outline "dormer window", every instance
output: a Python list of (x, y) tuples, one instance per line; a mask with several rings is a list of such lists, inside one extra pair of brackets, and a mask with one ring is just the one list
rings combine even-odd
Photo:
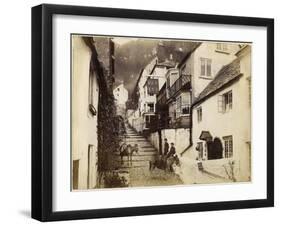
[(227, 53), (228, 51), (228, 45), (225, 43), (217, 43), (216, 45), (216, 49), (218, 52), (222, 52)]

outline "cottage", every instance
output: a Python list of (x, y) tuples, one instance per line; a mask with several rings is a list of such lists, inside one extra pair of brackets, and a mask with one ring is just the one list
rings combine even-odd
[(251, 177), (251, 82), (251, 46), (245, 45), (236, 54), (237, 58), (227, 65), (221, 68), (213, 79), (194, 100), (192, 108), (192, 119), (193, 123), (192, 134), (193, 146), (182, 155), (191, 165), (193, 160), (195, 165), (199, 163), (201, 167), (197, 169), (203, 173), (192, 181), (197, 183), (204, 182), (204, 173), (212, 174), (218, 177), (233, 181), (249, 181)]
[[(108, 97), (112, 92), (113, 73), (112, 75), (113, 64), (111, 56), (113, 46), (110, 38), (101, 38), (85, 37), (78, 35), (73, 35), (72, 40), (72, 123), (72, 189), (88, 189), (95, 188), (98, 183), (98, 167), (100, 163), (99, 158), (99, 134), (98, 127), (99, 129), (100, 119), (98, 123), (98, 115), (103, 114), (103, 113), (100, 109), (100, 97), (106, 94)], [(97, 41), (99, 43), (99, 47), (103, 46), (104, 48), (97, 49), (96, 46)]]
[(93, 48), (91, 40), (78, 36), (73, 36), (72, 43), (73, 43), (72, 56), (73, 61), (72, 86), (72, 167), (73, 171), (72, 178), (72, 185), (73, 189), (84, 189), (96, 187), (97, 169), (97, 143), (98, 145), (97, 129), (98, 99), (99, 93), (98, 74), (94, 67), (92, 59), (94, 53), (92, 52), (91, 48)]

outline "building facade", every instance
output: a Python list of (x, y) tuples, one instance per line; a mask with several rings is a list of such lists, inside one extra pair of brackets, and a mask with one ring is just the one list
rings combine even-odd
[[(112, 128), (108, 128), (104, 125), (108, 122), (113, 125), (115, 114), (116, 113), (112, 88), (113, 82), (114, 62), (112, 56), (114, 48), (111, 38), (101, 37), (89, 37), (77, 35), (73, 35), (72, 38), (72, 130), (72, 190), (78, 190), (91, 189), (99, 186), (99, 171), (104, 164), (105, 160), (104, 156), (105, 150), (109, 150), (105, 145), (113, 146), (115, 136)], [(113, 133), (110, 136), (109, 131)]]
[(117, 110), (116, 114), (123, 117), (123, 119), (125, 119), (126, 113), (126, 104), (128, 100), (128, 92), (123, 83), (123, 82), (117, 86), (113, 89), (113, 94), (115, 99), (116, 109), (117, 107), (116, 112)]
[(157, 99), (156, 96), (159, 92), (159, 91), (163, 86), (166, 80), (165, 75), (168, 69), (172, 67), (171, 62), (165, 61), (167, 62), (159, 63), (157, 57), (155, 57), (141, 72), (138, 80), (136, 84), (136, 88), (134, 90), (135, 94), (132, 94), (138, 99), (134, 101), (138, 103), (137, 104), (134, 112), (129, 116), (129, 120), (132, 126), (137, 132), (144, 133), (152, 129), (156, 128), (157, 124), (156, 113), (156, 103)]
[(245, 46), (238, 51), (236, 59), (221, 69), (214, 78), (197, 97), (193, 104), (192, 111), (192, 117), (193, 123), (192, 134), (193, 146), (182, 155), (188, 164), (187, 169), (197, 170), (197, 177), (193, 178), (195, 183), (204, 182), (204, 174), (211, 174), (224, 179), (232, 181), (251, 181), (251, 66), (251, 46)]
[(98, 74), (92, 65), (92, 57), (93, 53), (90, 46), (90, 42), (86, 42), (84, 38), (80, 36), (73, 36), (72, 41), (72, 72), (73, 70), (72, 77), (72, 189), (82, 189), (95, 188), (97, 181), (97, 173), (98, 151), (97, 119), (99, 98), (99, 91)]

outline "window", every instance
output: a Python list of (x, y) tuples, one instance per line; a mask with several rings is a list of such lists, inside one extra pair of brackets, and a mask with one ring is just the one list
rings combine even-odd
[(216, 49), (219, 51), (221, 51), (226, 52), (228, 49), (228, 45), (225, 43), (217, 43), (217, 45)]
[(182, 115), (190, 114), (190, 94), (188, 93), (184, 93), (176, 99), (176, 118), (180, 117)]
[(159, 91), (159, 83), (158, 79), (153, 79), (149, 78), (147, 81), (147, 93), (151, 96), (152, 96), (158, 93)]
[(204, 77), (211, 77), (211, 61), (212, 63), (211, 59), (205, 58), (200, 58), (201, 62), (201, 73), (200, 75)]
[(147, 112), (152, 112), (150, 113), (154, 112), (154, 103), (148, 103), (147, 106)]
[(227, 112), (232, 109), (233, 98), (232, 97), (232, 91), (229, 91), (229, 92), (222, 94), (224, 95), (219, 95), (218, 98), (218, 104), (219, 112), (223, 113)]
[(176, 118), (178, 118), (180, 116), (181, 112), (181, 96), (179, 96), (176, 100)]
[(190, 114), (191, 99), (190, 94), (188, 91), (187, 93), (183, 93), (182, 95), (181, 104), (181, 114)]
[(233, 140), (232, 136), (225, 136), (224, 138), (223, 136), (224, 144), (224, 156), (225, 158), (229, 158), (233, 157)]
[(197, 121), (200, 122), (202, 121), (202, 107), (198, 107), (197, 110)]
[(190, 94), (188, 93), (184, 93), (176, 99), (176, 118), (180, 117), (182, 115), (186, 115), (190, 114)]

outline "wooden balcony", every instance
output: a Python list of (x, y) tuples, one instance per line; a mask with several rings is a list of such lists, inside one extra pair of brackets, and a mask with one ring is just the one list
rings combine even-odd
[(168, 94), (168, 99), (172, 97), (180, 90), (185, 87), (188, 87), (188, 83), (190, 86), (191, 76), (192, 75), (182, 74), (175, 82), (172, 86), (167, 88)]

